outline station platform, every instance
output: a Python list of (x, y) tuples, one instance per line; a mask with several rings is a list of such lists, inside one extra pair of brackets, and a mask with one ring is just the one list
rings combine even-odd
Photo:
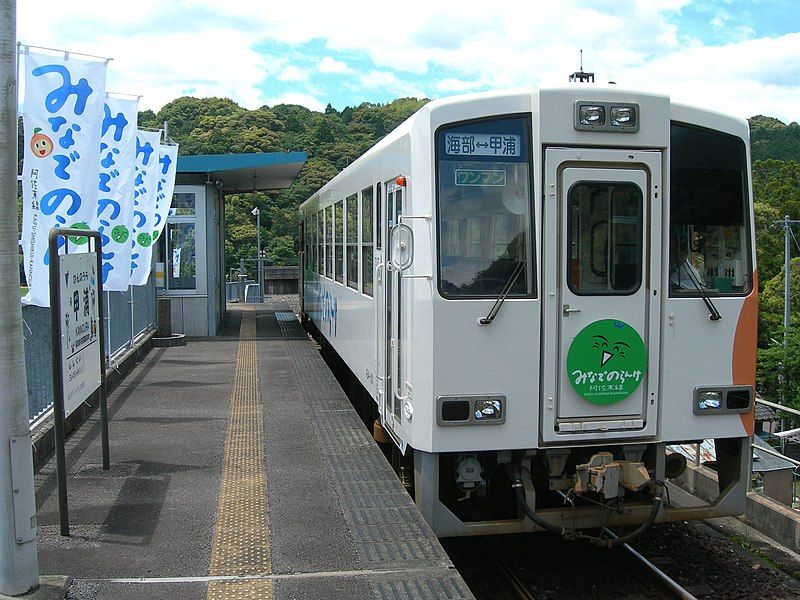
[(195, 339), (182, 347), (154, 349), (109, 397), (111, 471), (102, 471), (99, 421), (96, 415), (69, 438), (66, 447), (71, 537), (60, 537), (54, 460), (49, 461), (36, 476), (41, 575), (67, 575), (73, 578), (67, 598), (78, 600), (176, 599), (391, 598), (472, 598), (470, 591), (393, 472), (295, 316), (285, 304), (230, 305), (220, 337)]

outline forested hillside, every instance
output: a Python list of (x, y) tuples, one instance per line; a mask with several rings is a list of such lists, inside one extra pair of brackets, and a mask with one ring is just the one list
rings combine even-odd
[(279, 193), (232, 195), (226, 198), (226, 259), (228, 267), (238, 265), (240, 257), (251, 258), (256, 256), (256, 222), (250, 212), (255, 204), (261, 209), (262, 247), (275, 265), (294, 264), (296, 260), (294, 244), (297, 228), (297, 207), (336, 174), (428, 101), (404, 98), (382, 105), (364, 103), (354, 108), (346, 108), (340, 112), (329, 106), (322, 114), (297, 105), (280, 105), (247, 110), (227, 99), (182, 97), (167, 104), (156, 114), (149, 110), (139, 114), (139, 125), (146, 127), (161, 127), (166, 120), (169, 124), (169, 134), (180, 146), (180, 154), (240, 153), (290, 151), (307, 151), (309, 159), (295, 184), (289, 189)]

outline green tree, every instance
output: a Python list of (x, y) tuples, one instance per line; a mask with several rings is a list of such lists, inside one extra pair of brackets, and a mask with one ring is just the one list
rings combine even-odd
[[(757, 389), (766, 400), (783, 403), (793, 408), (800, 409), (800, 333), (791, 329), (787, 342), (787, 348), (783, 347), (782, 340), (773, 342), (766, 347), (758, 350)], [(786, 417), (797, 420), (787, 413)]]

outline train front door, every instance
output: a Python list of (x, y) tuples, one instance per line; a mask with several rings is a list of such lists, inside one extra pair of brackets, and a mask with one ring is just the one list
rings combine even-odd
[(401, 289), (399, 272), (389, 267), (389, 233), (397, 222), (402, 210), (404, 199), (404, 189), (391, 181), (386, 183), (383, 194), (378, 194), (377, 226), (379, 230), (376, 245), (380, 247), (376, 281), (377, 330), (378, 334), (377, 354), (378, 384), (378, 402), (382, 423), (393, 437), (401, 419), (401, 405), (397, 388), (400, 369), (400, 331)]
[(656, 151), (586, 150), (554, 148), (546, 150), (543, 237), (544, 322), (543, 347), (544, 400), (542, 414), (542, 437), (547, 441), (577, 439), (588, 434), (597, 437), (640, 437), (657, 433), (658, 360), (661, 280), (661, 222), (662, 208), (661, 153)]

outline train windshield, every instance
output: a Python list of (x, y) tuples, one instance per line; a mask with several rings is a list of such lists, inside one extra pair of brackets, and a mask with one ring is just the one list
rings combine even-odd
[(458, 124), (440, 129), (437, 133), (439, 288), (444, 297), (453, 298), (496, 297), (521, 261), (527, 265), (517, 278), (510, 292), (510, 296), (526, 296), (532, 294), (534, 285), (531, 234), (530, 170), (530, 120), (524, 117), (514, 117)]
[(752, 285), (752, 266), (749, 230), (749, 213), (745, 146), (739, 138), (679, 123), (672, 123), (671, 131), (669, 278), (670, 296), (735, 295), (748, 293)]

